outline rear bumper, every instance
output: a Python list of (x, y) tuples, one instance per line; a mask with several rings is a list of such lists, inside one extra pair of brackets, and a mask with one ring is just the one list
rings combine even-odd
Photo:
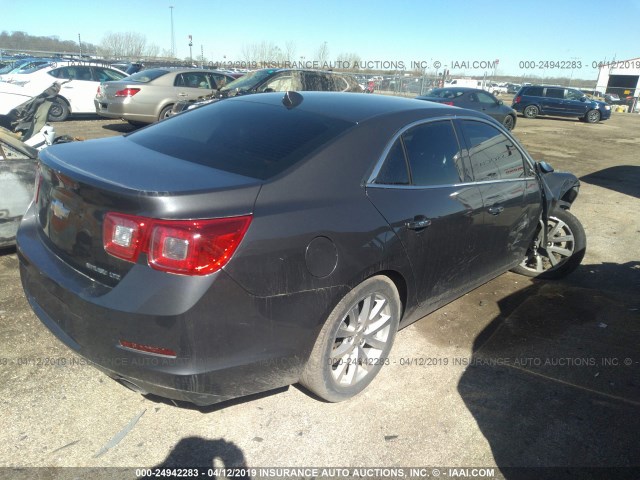
[[(277, 388), (297, 382), (326, 314), (324, 309), (318, 309), (318, 296), (335, 297), (340, 292), (302, 292), (298, 294), (264, 298), (250, 295), (223, 271), (206, 277), (188, 277), (157, 272), (143, 265), (136, 265), (117, 286), (110, 288), (87, 277), (64, 262), (42, 240), (33, 214), (28, 211), (18, 232), (18, 251), (22, 284), (31, 306), (44, 325), (63, 343), (113, 378), (134, 385), (142, 392), (204, 405)], [(177, 353), (175, 358), (139, 352), (121, 347), (120, 340), (170, 349)], [(134, 295), (118, 290), (131, 288), (125, 281), (137, 269), (145, 269), (146, 280), (138, 282)], [(158, 285), (164, 298), (173, 308), (158, 308)], [(194, 297), (185, 302), (185, 291), (195, 292)], [(180, 298), (166, 298), (172, 290)]]
[(96, 114), (102, 117), (107, 118), (120, 119), (142, 123), (154, 123), (157, 119), (156, 115), (149, 114), (131, 113), (127, 111), (126, 104), (122, 103), (116, 103), (100, 101), (98, 99), (94, 99), (94, 103)]

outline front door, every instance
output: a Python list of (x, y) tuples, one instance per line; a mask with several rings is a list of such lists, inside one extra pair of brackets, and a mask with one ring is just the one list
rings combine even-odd
[(391, 146), (385, 160), (375, 178), (367, 187), (367, 195), (391, 226), (403, 245), (412, 267), (419, 301), (423, 306), (435, 308), (464, 293), (476, 279), (476, 265), (481, 254), (480, 249), (486, 248), (479, 239), (483, 218), (483, 205), (478, 187), (472, 183), (464, 183), (472, 179), (451, 120), (438, 120), (417, 125), (403, 132)]
[(482, 251), (483, 258), (481, 262), (483, 270), (489, 275), (498, 273), (512, 267), (523, 259), (536, 229), (542, 206), (541, 193), (533, 169), (515, 142), (493, 125), (477, 120), (461, 120), (460, 124), (469, 154), (470, 163), (474, 178), (483, 199), (483, 222), (486, 243)]

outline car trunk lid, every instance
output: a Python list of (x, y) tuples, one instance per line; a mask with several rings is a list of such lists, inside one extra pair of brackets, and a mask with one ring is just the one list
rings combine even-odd
[[(103, 234), (103, 221), (107, 212), (114, 212), (163, 219), (192, 219), (217, 218), (251, 214), (261, 183), (254, 179), (199, 165), (146, 149), (122, 137), (49, 147), (40, 153), (40, 177), (36, 204), (38, 220), (42, 236), (49, 247), (66, 262), (86, 275), (106, 285), (115, 286), (134, 264), (109, 255), (104, 249)], [(145, 263), (147, 258), (139, 258), (138, 263)]]

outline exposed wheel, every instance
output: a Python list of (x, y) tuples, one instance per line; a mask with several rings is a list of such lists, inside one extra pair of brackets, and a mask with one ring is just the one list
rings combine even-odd
[(506, 115), (503, 121), (503, 126), (509, 130), (513, 129), (515, 125), (515, 118), (511, 115)]
[(373, 379), (384, 364), (388, 364), (388, 357), (397, 331), (402, 309), (398, 292), (393, 282), (386, 276), (377, 276), (368, 279), (356, 287), (341, 300), (329, 316), (321, 330), (301, 378), (300, 383), (325, 400), (335, 402), (346, 400), (361, 392)]
[(600, 121), (601, 115), (600, 111), (596, 110), (591, 110), (586, 113), (586, 114), (584, 118), (587, 123), (597, 123)]
[(56, 122), (65, 121), (69, 117), (70, 113), (69, 105), (64, 100), (57, 96), (52, 102), (48, 115), (47, 120), (51, 122)]
[(171, 117), (171, 112), (173, 107), (172, 103), (171, 105), (165, 106), (161, 111), (158, 118), (159, 121), (169, 117), (170, 115)]
[(523, 114), (526, 118), (534, 118), (538, 116), (539, 112), (539, 110), (537, 106), (533, 105), (529, 105), (524, 109)]
[(580, 221), (567, 210), (557, 209), (550, 215), (546, 226), (547, 232), (546, 254), (540, 249), (543, 239), (541, 228), (528, 251), (525, 258), (521, 264), (515, 268), (514, 272), (533, 277), (552, 279), (561, 278), (574, 271), (579, 265), (585, 255), (586, 247), (586, 236)]

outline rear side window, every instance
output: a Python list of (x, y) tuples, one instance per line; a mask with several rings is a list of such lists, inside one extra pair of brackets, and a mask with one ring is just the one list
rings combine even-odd
[(398, 138), (390, 150), (376, 178), (375, 184), (398, 185), (409, 185), (409, 176), (404, 152), (401, 139)]
[(447, 120), (419, 125), (405, 132), (402, 136), (412, 176), (412, 184), (420, 186), (429, 186), (446, 185), (460, 183), (463, 176), (463, 169), (461, 161), (460, 148), (451, 122)]
[(128, 135), (128, 139), (149, 149), (194, 163), (253, 178), (264, 180), (274, 176), (300, 161), (316, 149), (330, 142), (354, 124), (346, 121), (309, 113), (298, 109), (287, 110), (284, 106), (264, 104), (238, 98), (220, 101), (165, 120), (151, 127)]
[(543, 96), (543, 87), (526, 87), (522, 93), (522, 95), (537, 96)]
[(310, 91), (335, 91), (336, 87), (332, 77), (328, 75), (321, 73), (308, 72), (304, 72), (304, 76), (305, 90)]
[(562, 99), (564, 98), (564, 89), (558, 88), (548, 88), (547, 87), (545, 96), (549, 98), (553, 98)]
[(299, 78), (298, 72), (293, 71), (289, 71), (278, 74), (264, 83), (263, 85), (258, 88), (258, 92), (276, 92), (297, 90), (301, 90), (302, 88)]
[(520, 152), (509, 138), (493, 126), (481, 122), (466, 120), (461, 121), (465, 138), (469, 147), (469, 154), (475, 181), (483, 181), (517, 179), (524, 177), (524, 159)]

